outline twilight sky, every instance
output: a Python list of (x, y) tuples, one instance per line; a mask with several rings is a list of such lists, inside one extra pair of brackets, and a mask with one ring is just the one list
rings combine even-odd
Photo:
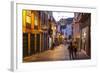
[(69, 18), (74, 17), (74, 13), (64, 12), (53, 12), (53, 16), (56, 21), (58, 21), (62, 18)]

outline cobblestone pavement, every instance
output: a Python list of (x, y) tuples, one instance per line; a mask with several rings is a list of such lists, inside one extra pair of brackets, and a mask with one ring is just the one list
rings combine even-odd
[[(27, 57), (24, 58), (24, 62), (31, 62), (44, 61), (52, 61), (65, 60), (70, 60), (69, 57), (69, 53), (67, 48), (67, 44), (66, 46), (62, 44), (56, 47), (52, 50), (48, 50), (40, 53), (38, 53), (34, 55)], [(88, 59), (89, 57), (82, 51), (81, 51), (77, 53), (78, 57), (76, 60), (79, 59), (77, 60), (82, 59)]]

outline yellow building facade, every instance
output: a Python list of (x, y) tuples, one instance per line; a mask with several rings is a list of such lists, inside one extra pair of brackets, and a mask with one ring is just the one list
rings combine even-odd
[[(40, 15), (40, 11), (27, 10), (23, 10), (22, 13), (22, 23), (23, 21), (22, 25), (23, 37), (23, 57), (26, 57), (33, 54), (38, 53), (45, 50), (46, 49), (48, 49), (48, 44), (49, 46), (48, 41), (48, 36), (47, 31), (42, 30), (41, 25), (42, 27), (42, 21)], [(44, 44), (45, 43), (47, 44)]]

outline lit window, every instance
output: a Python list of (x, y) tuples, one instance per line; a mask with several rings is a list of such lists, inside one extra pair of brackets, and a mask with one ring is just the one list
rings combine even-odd
[(36, 15), (35, 18), (35, 26), (38, 26), (38, 19)]
[(31, 17), (30, 16), (26, 16), (26, 22), (31, 24)]

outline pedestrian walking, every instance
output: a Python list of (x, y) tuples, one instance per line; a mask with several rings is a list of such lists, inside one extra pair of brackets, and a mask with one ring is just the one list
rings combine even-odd
[(73, 44), (73, 51), (74, 59), (77, 59), (77, 54), (78, 46), (76, 41), (74, 41)]
[(52, 45), (52, 50), (54, 50), (55, 44), (55, 42), (53, 42)]
[(74, 59), (73, 50), (72, 42), (71, 41), (68, 47), (70, 60)]
[(68, 42), (68, 45), (69, 57), (71, 61), (74, 57), (73, 54), (73, 50), (72, 39), (70, 35)]

